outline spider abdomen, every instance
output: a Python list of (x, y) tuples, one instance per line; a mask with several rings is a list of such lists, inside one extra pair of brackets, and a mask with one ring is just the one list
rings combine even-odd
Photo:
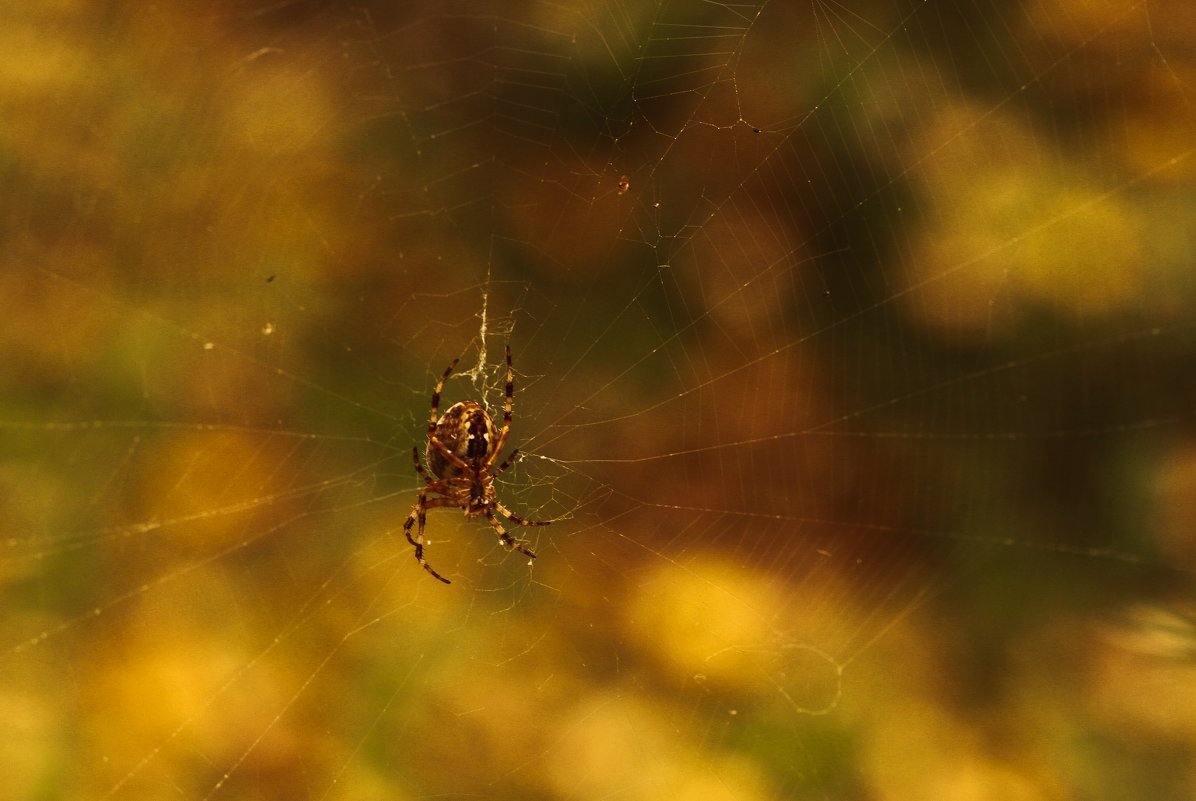
[[(475, 401), (467, 400), (456, 403), (445, 412), (436, 423), (435, 436), (445, 449), (475, 470), (481, 467), (494, 450), (498, 437), (494, 422), (482, 406)], [(437, 478), (455, 478), (463, 474), (463, 470), (448, 459), (436, 448), (429, 444), (425, 452), (430, 470)]]

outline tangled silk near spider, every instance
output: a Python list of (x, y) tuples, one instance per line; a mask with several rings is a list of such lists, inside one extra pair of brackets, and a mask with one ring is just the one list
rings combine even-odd
[[(506, 376), (503, 423), (499, 429), (483, 405), (470, 399), (456, 403), (441, 416), (439, 412), (440, 395), (459, 359), (454, 359), (443, 373), (432, 394), (425, 450), (427, 469), (421, 464), (418, 445), (413, 448), (413, 461), (417, 473), (424, 482), (413, 508), (403, 526), (404, 535), (414, 548), (414, 556), (427, 572), (445, 584), (452, 583), (434, 570), (424, 557), (426, 516), (429, 509), (444, 507), (458, 507), (469, 517), (485, 517), (506, 547), (533, 558), (537, 555), (522, 542), (511, 537), (500, 522), (498, 515), (519, 526), (546, 526), (552, 521), (531, 521), (514, 514), (498, 500), (494, 480), (513, 463), (519, 449), (514, 450), (498, 466), (494, 467), (503, 450), (510, 431), (514, 404), (514, 374), (509, 344), (506, 348)], [(417, 531), (413, 538), (411, 530), (414, 525)]]

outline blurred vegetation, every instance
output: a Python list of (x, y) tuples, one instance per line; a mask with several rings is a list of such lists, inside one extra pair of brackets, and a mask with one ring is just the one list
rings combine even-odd
[[(0, 669), (0, 798), (252, 797), (767, 798), (1190, 798), (1196, 791), (1196, 522), (1194, 186), (1196, 179), (1196, 13), (1177, 0), (1135, 6), (1074, 0), (1002, 5), (862, 3), (849, 19), (829, 5), (469, 4), (93, 4), (67, 1), (7, 8), (0, 36), (1, 295), (0, 500), (3, 665)], [(500, 402), (502, 341), (512, 342), (519, 384), (511, 445), (526, 453), (498, 490), (515, 513), (558, 522), (534, 532), (535, 566), (505, 552), (485, 525), (442, 510), (429, 519), (429, 557), (455, 584), (427, 581), (398, 530), (417, 492), (409, 449), (420, 442), (432, 385), (447, 361), (469, 348), (446, 396)]]

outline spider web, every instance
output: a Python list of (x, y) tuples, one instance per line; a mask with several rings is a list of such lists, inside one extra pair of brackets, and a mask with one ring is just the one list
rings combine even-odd
[[(959, 2), (609, 2), (581, 3), (352, 3), (58, 4), (14, 11), (0, 36), (5, 107), (0, 415), (4, 602), (0, 765), (12, 798), (1015, 798), (1189, 798), (1196, 783), (1195, 530), (1193, 187), (1196, 180), (1196, 14), (1178, 0), (1122, 4), (1065, 0), (983, 6)], [(428, 514), (428, 559), (454, 583), (444, 587), (420, 570), (400, 530), (419, 489), (409, 453), (423, 441), (430, 394), (446, 363), (462, 356), (440, 408), (470, 397), (501, 413), (507, 343), (518, 374), (510, 442), (523, 455), (498, 481), (498, 498), (517, 515), (554, 524), (521, 531), (539, 558), (508, 552), (485, 523), (442, 508)]]

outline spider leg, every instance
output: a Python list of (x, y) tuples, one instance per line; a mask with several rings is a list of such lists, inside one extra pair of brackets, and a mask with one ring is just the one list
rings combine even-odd
[(522, 541), (516, 540), (507, 533), (499, 521), (494, 515), (488, 506), (485, 510), (485, 516), (490, 523), (497, 531), (501, 540), (509, 549), (517, 551), (526, 555), (532, 558), (536, 558), (536, 554), (524, 545)]
[[(424, 533), (426, 518), (426, 511), (429, 504), (427, 498), (429, 489), (426, 485), (420, 492), (416, 503), (403, 526), (403, 531), (410, 544), (414, 547), (414, 553), (415, 557), (422, 567), (434, 577), (444, 583), (451, 585), (451, 581), (443, 577), (434, 569), (430, 565), (423, 556), (424, 542)], [(418, 522), (416, 538), (411, 536), (411, 527)]]
[(530, 527), (549, 526), (553, 521), (534, 521), (525, 519), (515, 514), (505, 507), (501, 502), (495, 501), (494, 507), (501, 515), (517, 525)]
[[(461, 476), (444, 479), (433, 479), (420, 462), (417, 445), (413, 449), (413, 459), (416, 471), (423, 478), (427, 484), (453, 482), (457, 482)], [(432, 438), (431, 443), (449, 462), (463, 471), (468, 469), (468, 464), (452, 453), (436, 438)], [(440, 490), (434, 488), (431, 492), (439, 492)]]
[(461, 471), (469, 470), (469, 464), (452, 452), (433, 433), (429, 437), (429, 444), (454, 467)]
[(460, 357), (453, 359), (449, 366), (444, 371), (434, 390), (431, 401), (431, 407), (428, 425), (428, 435), (431, 439), (435, 433), (436, 428), (436, 424), (439, 418), (439, 408), (440, 396), (444, 386), (458, 362)]
[(413, 460), (415, 468), (419, 476), (424, 480), (425, 484), (432, 484), (433, 480), (422, 465), (420, 460), (418, 446), (413, 446)]
[(461, 508), (460, 502), (453, 498), (444, 497), (446, 498), (441, 498), (429, 499), (426, 504), (426, 510), (430, 510), (434, 508)]
[(490, 472), (491, 477), (496, 477), (508, 468), (512, 464), (519, 453), (519, 449), (517, 448), (511, 452), (505, 460), (495, 469)]
[(514, 385), (514, 377), (510, 347), (508, 343), (505, 348), (506, 362), (506, 380), (504, 398), (504, 413), (503, 424), (500, 430), (497, 441), (485, 464), (487, 468), (495, 463), (503, 449), (508, 436), (513, 415)]
[[(504, 517), (517, 525), (526, 526), (545, 526), (551, 524), (552, 521), (533, 521), (525, 519), (515, 514), (505, 507), (501, 502), (495, 501), (494, 508)], [(507, 469), (513, 462), (519, 453), (519, 449), (515, 449), (503, 462), (498, 468), (491, 472), (491, 477), (495, 477)]]

